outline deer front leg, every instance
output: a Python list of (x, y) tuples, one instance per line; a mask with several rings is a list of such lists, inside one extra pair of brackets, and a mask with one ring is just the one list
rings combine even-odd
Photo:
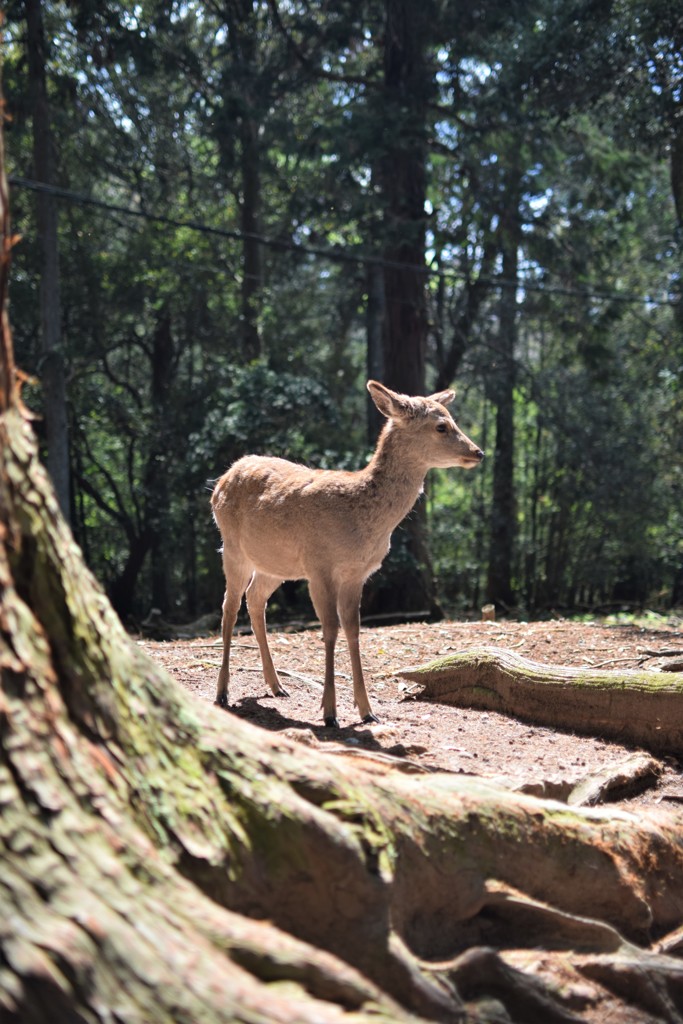
[(351, 585), (341, 589), (339, 603), (339, 612), (347, 643), (352, 667), (354, 702), (358, 709), (363, 723), (376, 723), (380, 721), (372, 711), (365, 684), (360, 654), (359, 638), (360, 628), (360, 603), (363, 586)]
[(230, 657), (231, 642), (234, 628), (245, 587), (248, 580), (228, 572), (226, 566), (226, 587), (222, 609), (222, 631), (223, 651), (221, 667), (219, 671), (215, 704), (227, 709), (229, 699)]
[(318, 618), (321, 622), (325, 652), (325, 671), (323, 695), (321, 704), (325, 727), (339, 728), (336, 710), (336, 698), (334, 668), (335, 650), (339, 629), (339, 621), (338, 617), (335, 591), (331, 583), (321, 580), (309, 580), (309, 587), (310, 596)]

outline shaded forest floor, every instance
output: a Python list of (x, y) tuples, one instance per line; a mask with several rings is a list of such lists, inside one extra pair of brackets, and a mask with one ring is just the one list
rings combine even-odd
[[(618, 743), (530, 724), (493, 712), (462, 709), (421, 699), (417, 688), (400, 680), (396, 671), (460, 650), (485, 645), (514, 651), (531, 660), (564, 666), (589, 666), (613, 670), (638, 668), (683, 671), (683, 632), (676, 622), (655, 628), (564, 621), (475, 623), (446, 621), (434, 624), (409, 624), (362, 629), (361, 646), (370, 697), (381, 725), (369, 727), (360, 723), (352, 702), (350, 668), (342, 636), (338, 645), (337, 684), (339, 731), (322, 727), (320, 705), (324, 656), (320, 628), (300, 632), (276, 631), (271, 634), (271, 651), (289, 697), (274, 698), (263, 681), (257, 645), (249, 633), (235, 638), (230, 697), (232, 712), (265, 729), (281, 731), (309, 745), (319, 745), (332, 754), (369, 757), (379, 772), (401, 767), (408, 771), (440, 770), (497, 779), (512, 787), (559, 798), (592, 774), (614, 770), (635, 751)], [(141, 645), (198, 699), (212, 704), (221, 653), (220, 639), (215, 636), (166, 642), (140, 640)], [(629, 806), (683, 803), (683, 761), (665, 756), (659, 779), (628, 799)], [(229, 728), (229, 715), (216, 707), (215, 714), (225, 716), (225, 729)]]

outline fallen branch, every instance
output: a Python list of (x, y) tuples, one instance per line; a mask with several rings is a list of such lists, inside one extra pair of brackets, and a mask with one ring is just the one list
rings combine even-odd
[(648, 657), (648, 658), (663, 657), (670, 657), (683, 656), (683, 648), (679, 647), (675, 648), (665, 648), (661, 649), (647, 648), (640, 648), (639, 653)]
[(423, 696), (459, 706), (498, 711), (533, 723), (616, 739), (623, 743), (641, 745), (654, 752), (683, 753), (683, 673), (662, 673), (643, 670), (614, 671), (545, 665), (498, 648), (478, 648), (446, 656), (423, 666), (403, 669), (396, 674), (424, 686)]

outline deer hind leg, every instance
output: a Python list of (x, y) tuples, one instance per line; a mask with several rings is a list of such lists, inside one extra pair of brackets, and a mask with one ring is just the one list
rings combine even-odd
[(344, 631), (351, 661), (353, 682), (354, 702), (364, 723), (370, 723), (379, 721), (372, 711), (366, 688), (360, 654), (359, 638), (360, 628), (360, 603), (363, 585), (351, 584), (341, 588), (339, 596), (339, 613)]
[(222, 626), (223, 656), (218, 678), (215, 704), (225, 708), (229, 702), (230, 655), (232, 636), (243, 595), (251, 577), (252, 571), (241, 566), (232, 564), (225, 555), (223, 560), (226, 582), (226, 587), (222, 609)]
[(323, 716), (325, 727), (339, 728), (336, 710), (336, 700), (334, 666), (335, 648), (339, 630), (339, 621), (335, 587), (328, 581), (317, 579), (309, 581), (309, 592), (318, 618), (321, 624), (325, 651), (325, 672), (322, 702)]
[(276, 588), (281, 584), (282, 580), (256, 571), (247, 589), (247, 605), (254, 635), (259, 647), (264, 677), (275, 696), (288, 696), (287, 692), (280, 682), (268, 647), (265, 612), (267, 601)]

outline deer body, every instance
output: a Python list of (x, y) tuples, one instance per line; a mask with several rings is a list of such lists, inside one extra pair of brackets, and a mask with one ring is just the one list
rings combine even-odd
[(462, 465), (467, 468), (477, 465), (484, 454), (460, 431), (445, 407), (455, 396), (450, 390), (428, 398), (412, 398), (396, 394), (373, 380), (367, 385), (379, 410), (388, 418), (371, 461), (358, 472), (311, 469), (279, 458), (248, 456), (237, 461), (217, 482), (212, 497), (213, 514), (223, 539), (223, 563), (226, 581), (222, 628), (224, 650), (215, 703), (228, 706), (230, 644), (239, 607), (245, 590), (250, 618), (260, 651), (265, 679), (275, 695), (286, 695), (274, 668), (267, 641), (264, 610), (269, 596), (284, 579), (307, 579), (314, 608), (322, 626), (325, 649), (325, 679), (322, 704), (325, 725), (337, 726), (334, 680), (334, 654), (340, 621), (346, 636), (352, 666), (354, 699), (363, 721), (376, 721), (367, 695), (359, 652), (360, 602), (364, 582), (380, 566), (389, 549), (391, 533), (416, 502), (429, 467)]

